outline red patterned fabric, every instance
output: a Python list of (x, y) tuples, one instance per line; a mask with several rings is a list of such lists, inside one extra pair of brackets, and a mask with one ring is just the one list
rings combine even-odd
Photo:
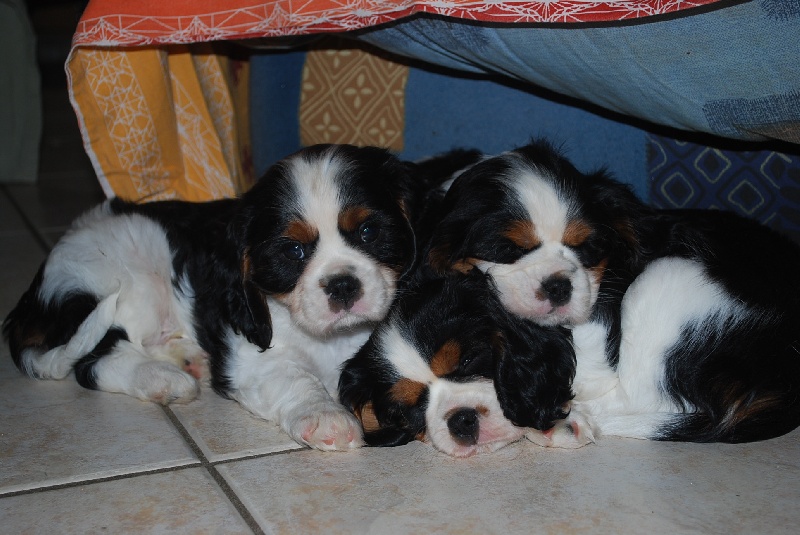
[(74, 38), (73, 46), (131, 46), (168, 44), (348, 31), (373, 26), (423, 12), (469, 20), (506, 23), (560, 23), (603, 22), (635, 19), (668, 13), (714, 3), (721, 0), (612, 0), (608, 1), (574, 0), (485, 1), (461, 0), (279, 0), (268, 2), (261, 0), (141, 0), (134, 2), (127, 0), (91, 0), (81, 19)]

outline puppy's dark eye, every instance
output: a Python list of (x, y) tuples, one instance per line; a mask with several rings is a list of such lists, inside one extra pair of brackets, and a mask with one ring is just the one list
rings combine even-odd
[(364, 222), (359, 228), (359, 236), (360, 240), (364, 243), (371, 243), (375, 241), (380, 234), (380, 227), (377, 223), (373, 222)]
[(297, 261), (305, 259), (305, 250), (303, 244), (296, 242), (290, 242), (283, 245), (282, 250), (282, 254), (288, 259)]

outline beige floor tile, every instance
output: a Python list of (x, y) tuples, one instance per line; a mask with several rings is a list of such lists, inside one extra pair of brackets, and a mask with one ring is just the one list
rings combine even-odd
[(224, 399), (216, 394), (209, 388), (204, 388), (199, 399), (186, 405), (174, 405), (170, 408), (210, 462), (214, 462), (231, 459), (297, 449), (302, 448), (272, 423), (254, 416), (234, 401)]
[(4, 520), (0, 532), (19, 534), (77, 534), (98, 533), (119, 534), (148, 533), (181, 534), (244, 534), (252, 532), (212, 479), (203, 469), (189, 469), (102, 482), (88, 485), (14, 496), (0, 500), (0, 518)]
[(748, 533), (790, 533), (800, 521), (796, 500), (800, 493), (800, 432), (793, 435), (765, 443), (749, 445), (701, 445), (664, 443), (606, 438), (603, 443), (578, 450), (545, 450), (528, 443), (518, 443), (488, 455), (459, 460), (445, 456), (418, 442), (398, 448), (360, 450), (352, 453), (329, 454), (309, 451), (238, 461), (217, 467), (266, 532), (397, 533)]
[[(16, 491), (192, 464), (199, 461), (159, 406), (122, 395), (92, 391), (82, 388), (70, 377), (60, 381), (42, 381), (30, 379), (14, 371), (0, 379), (0, 495)], [(4, 369), (8, 370), (10, 358), (5, 343), (0, 351)]]

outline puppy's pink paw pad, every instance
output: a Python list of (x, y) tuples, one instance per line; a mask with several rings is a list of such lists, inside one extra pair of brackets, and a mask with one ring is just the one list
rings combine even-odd
[(299, 434), (302, 442), (314, 448), (326, 451), (341, 450), (348, 450), (364, 445), (359, 422), (348, 411), (336, 411), (327, 411), (302, 418), (296, 428), (301, 430)]

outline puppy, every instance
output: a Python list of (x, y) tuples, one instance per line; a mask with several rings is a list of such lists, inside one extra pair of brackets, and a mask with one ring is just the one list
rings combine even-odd
[(613, 180), (604, 171), (584, 175), (546, 142), (541, 140), (492, 158), (486, 157), (474, 163), (472, 155), (465, 159), (467, 166), (453, 182), (443, 201), (441, 221), (433, 233), (426, 256), (428, 264), (441, 273), (455, 269), (464, 271), (476, 267), (492, 276), (508, 311), (545, 325), (576, 325), (586, 322), (603, 308), (595, 306), (601, 294), (619, 294), (641, 268), (641, 246), (637, 222), (648, 210), (627, 187)]
[[(656, 213), (642, 223), (649, 229), (645, 239), (651, 257), (621, 299), (619, 327), (607, 316), (573, 328), (577, 367), (573, 388), (574, 396), (569, 422), (588, 430), (587, 435), (610, 435), (661, 440), (703, 442), (748, 442), (780, 436), (800, 426), (800, 280), (800, 246), (754, 221), (721, 211), (674, 211)], [(608, 343), (614, 332), (621, 332), (621, 344)]]
[(367, 340), (373, 325), (385, 316), (402, 277), (414, 262), (416, 250), (412, 222), (426, 187), (414, 177), (413, 168), (380, 149), (324, 145), (304, 149), (273, 166), (257, 184), (240, 198), (207, 203), (163, 202), (138, 205), (112, 199), (80, 218), (52, 251), (25, 294), (3, 325), (17, 367), (30, 377), (61, 379), (73, 371), (79, 383), (88, 388), (124, 393), (157, 403), (186, 402), (198, 395), (198, 380), (209, 376), (216, 392), (235, 400), (260, 417), (276, 422), (296, 441), (324, 450), (353, 448), (362, 444), (360, 423), (335, 400), (339, 366)]
[(341, 399), (363, 423), (366, 443), (373, 446), (397, 446), (415, 439), (424, 440), (445, 453), (460, 457), (493, 451), (532, 432), (513, 424), (511, 420), (527, 418), (536, 427), (550, 429), (567, 415), (565, 408), (572, 396), (571, 385), (575, 370), (575, 359), (568, 331), (564, 327), (542, 326), (509, 313), (502, 304), (491, 279), (477, 270), (464, 274), (458, 272), (439, 277), (424, 277), (399, 297), (389, 314), (358, 353), (344, 365), (339, 386)]
[(445, 215), (432, 237), (428, 259), (438, 270), (466, 270), (476, 267), (492, 276), (505, 309), (543, 325), (561, 325), (571, 327), (576, 361), (570, 417), (549, 430), (539, 424), (540, 400), (532, 395), (527, 409), (505, 414), (514, 424), (546, 431), (531, 438), (544, 445), (579, 446), (602, 434), (663, 440), (739, 442), (766, 439), (786, 433), (800, 425), (800, 313), (796, 304), (800, 301), (800, 250), (795, 244), (753, 221), (724, 212), (657, 212), (644, 207), (626, 188), (603, 173), (582, 175), (549, 145), (541, 141), (468, 167), (454, 182), (444, 201)]

